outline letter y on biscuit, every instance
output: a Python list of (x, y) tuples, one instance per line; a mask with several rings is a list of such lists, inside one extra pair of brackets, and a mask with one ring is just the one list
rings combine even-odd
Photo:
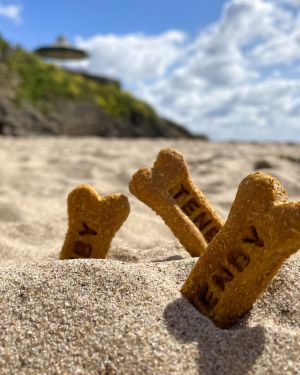
[(106, 197), (99, 196), (94, 188), (89, 185), (80, 185), (71, 192), (68, 197), (68, 213), (69, 227), (66, 235), (64, 244), (60, 255), (60, 259), (92, 258), (106, 258), (112, 240), (115, 234), (127, 218), (130, 210), (129, 203), (127, 197), (121, 194), (112, 194)]
[(258, 297), (268, 285), (285, 260), (300, 248), (300, 202), (288, 202), (287, 192), (276, 179), (269, 175), (260, 172), (256, 172), (246, 177), (241, 183), (227, 220), (224, 226), (208, 246), (207, 250), (199, 260), (193, 269), (182, 288), (182, 292), (195, 306), (200, 312), (209, 317), (220, 327), (228, 327), (251, 308)]

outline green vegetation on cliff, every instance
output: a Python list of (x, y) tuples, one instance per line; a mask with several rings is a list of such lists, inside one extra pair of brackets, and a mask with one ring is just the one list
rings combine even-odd
[(92, 76), (86, 73), (75, 73), (44, 62), (35, 55), (19, 47), (11, 47), (0, 35), (0, 135), (13, 135), (17, 136), (36, 135), (60, 135), (85, 136), (94, 135), (106, 137), (179, 137), (189, 138), (193, 136), (187, 129), (173, 122), (162, 118), (147, 104), (121, 89), (119, 83), (104, 77)]
[(11, 71), (17, 72), (20, 80), (16, 92), (16, 102), (20, 104), (24, 101), (29, 101), (37, 107), (43, 110), (47, 110), (48, 105), (60, 99), (66, 99), (92, 101), (99, 105), (109, 114), (115, 117), (129, 120), (138, 115), (145, 119), (152, 121), (157, 121), (158, 117), (153, 109), (148, 105), (142, 101), (136, 99), (129, 93), (124, 91), (112, 84), (102, 84), (98, 82), (92, 81), (79, 74), (70, 73), (54, 65), (44, 63), (35, 55), (20, 48), (11, 49), (6, 41), (0, 37), (0, 57), (3, 63), (7, 65)]

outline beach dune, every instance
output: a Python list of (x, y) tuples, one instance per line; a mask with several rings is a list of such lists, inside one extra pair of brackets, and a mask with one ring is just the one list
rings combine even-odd
[[(271, 174), (279, 179), (288, 192), (290, 200), (300, 200), (300, 148), (293, 144), (270, 144), (212, 143), (195, 140), (127, 140), (88, 138), (34, 138), (30, 139), (0, 138), (0, 289), (1, 328), (0, 333), (0, 374), (222, 374), (300, 374), (300, 317), (299, 252), (289, 259), (250, 312), (230, 329), (222, 330), (201, 314), (180, 294), (180, 288), (197, 260), (185, 251), (159, 217), (129, 193), (128, 183), (133, 173), (142, 166), (151, 166), (159, 150), (165, 147), (175, 147), (186, 157), (193, 180), (202, 189), (221, 216), (226, 219), (240, 181), (248, 174), (258, 169)], [(102, 195), (118, 192), (128, 195), (131, 207), (130, 216), (115, 237), (107, 260), (58, 260), (67, 227), (67, 195), (76, 185), (89, 182)]]

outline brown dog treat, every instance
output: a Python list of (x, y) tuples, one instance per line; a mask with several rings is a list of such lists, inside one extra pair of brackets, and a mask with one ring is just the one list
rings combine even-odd
[(196, 264), (182, 288), (182, 292), (199, 311), (213, 320), (217, 326), (224, 328), (231, 325), (251, 308), (258, 297), (267, 286), (285, 260), (300, 248), (300, 202), (287, 202), (287, 193), (277, 180), (266, 174), (259, 172), (248, 175), (241, 183), (227, 221), (222, 229), (209, 245), (206, 251)]
[(215, 212), (208, 200), (204, 195), (195, 185), (190, 177), (186, 163), (181, 153), (174, 149), (163, 149), (159, 153), (152, 169), (148, 168), (142, 168), (134, 174), (129, 185), (130, 191), (137, 197), (160, 215), (181, 243), (192, 256), (200, 256), (205, 250), (208, 244), (215, 235), (222, 228), (223, 222), (219, 215)]
[(68, 197), (68, 209), (69, 227), (66, 235), (64, 244), (60, 255), (60, 259), (92, 258), (106, 258), (111, 242), (115, 234), (129, 215), (130, 208), (127, 197), (121, 194), (113, 194), (106, 197), (99, 196), (94, 188), (89, 185), (80, 185), (71, 192)]

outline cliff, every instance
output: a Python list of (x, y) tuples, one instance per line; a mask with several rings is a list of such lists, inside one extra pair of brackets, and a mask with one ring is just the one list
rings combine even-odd
[[(191, 138), (195, 136), (186, 129), (173, 122), (162, 118), (146, 103), (133, 97), (130, 93), (123, 91), (116, 81), (106, 80), (103, 76), (96, 79), (86, 74), (72, 73), (64, 70), (56, 66), (44, 63), (37, 56), (18, 47), (13, 49), (4, 39), (0, 38), (0, 134), (5, 135), (25, 136), (32, 135), (64, 135), (81, 136), (96, 135), (106, 137), (179, 137)], [(199, 138), (206, 139), (205, 135)]]

